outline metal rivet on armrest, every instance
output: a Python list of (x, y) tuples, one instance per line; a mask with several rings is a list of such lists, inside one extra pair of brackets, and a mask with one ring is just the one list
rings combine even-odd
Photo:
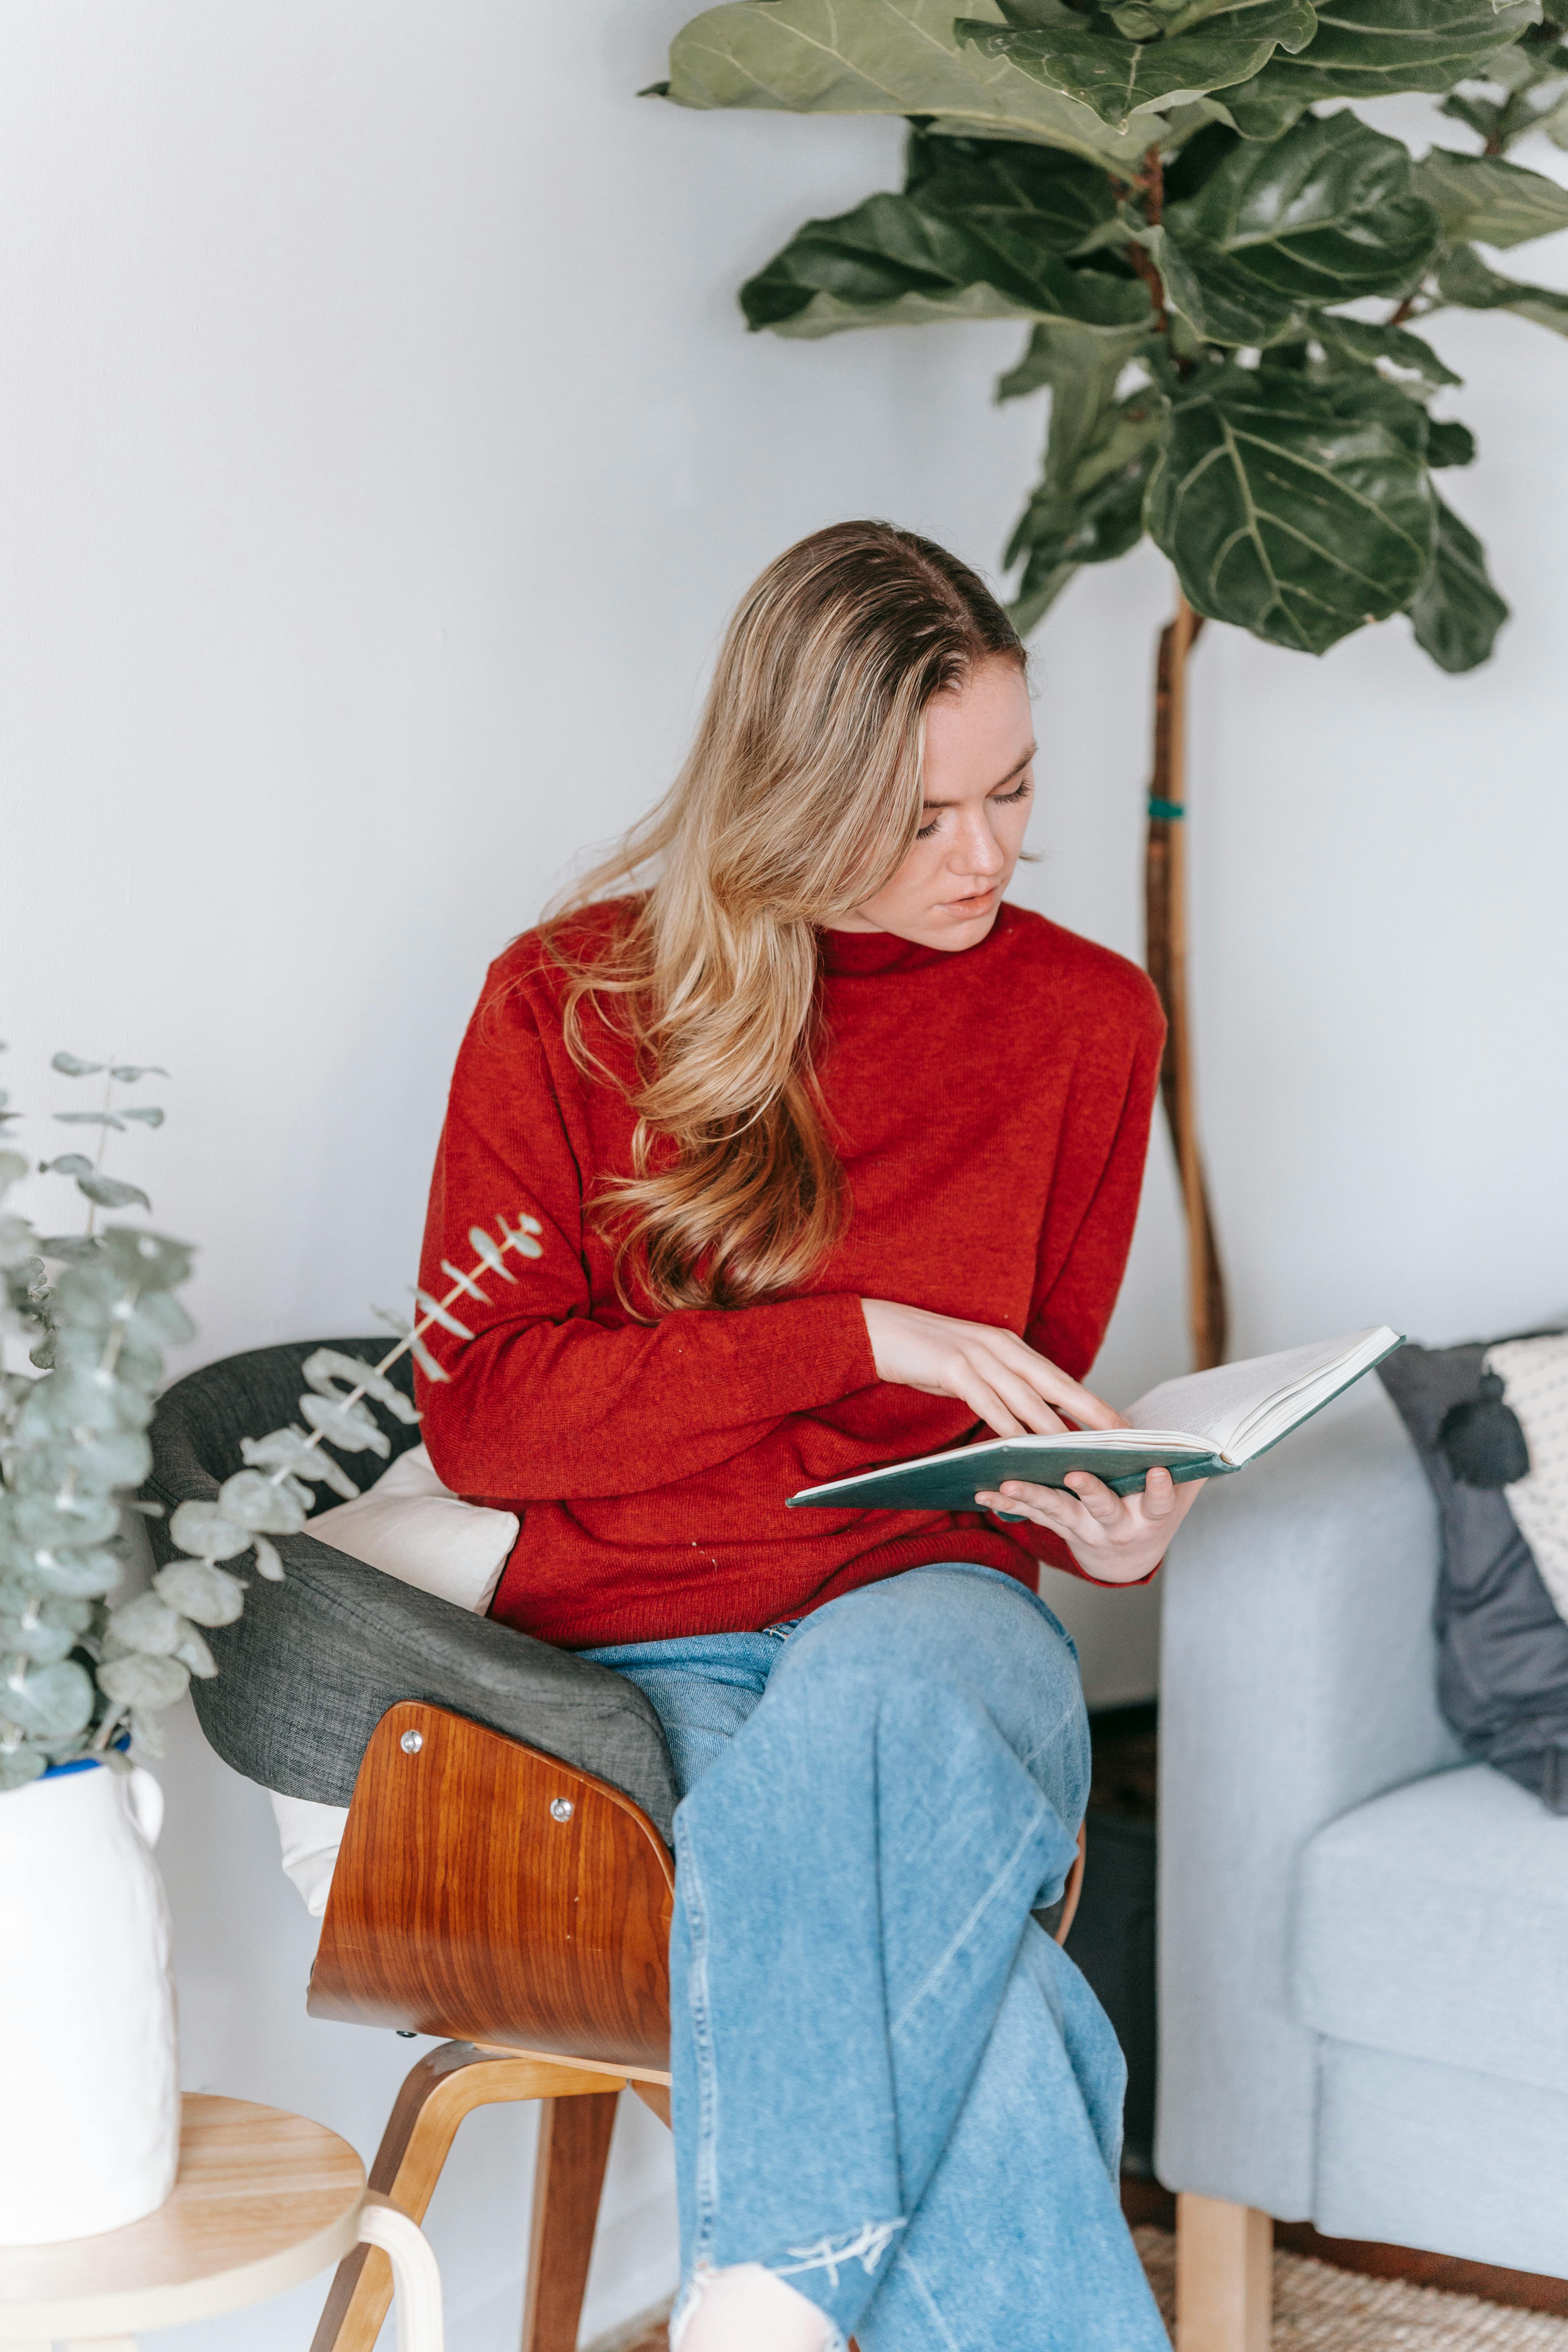
[(404, 1752), (410, 1755), (419, 1752), (424, 1744), (422, 1733), (416, 1729), (408, 1729), (401, 1736), (400, 1746)]
[(550, 1808), (551, 1816), (557, 1822), (565, 1822), (573, 1817), (574, 1806), (570, 1800), (558, 1797), (551, 1801)]

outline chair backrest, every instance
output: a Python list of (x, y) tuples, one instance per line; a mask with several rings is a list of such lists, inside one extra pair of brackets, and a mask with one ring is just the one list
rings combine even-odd
[[(632, 1797), (668, 1839), (678, 1791), (667, 1746), (652, 1703), (635, 1685), (609, 1670), (395, 1580), (305, 1534), (277, 1538), (287, 1573), (280, 1584), (250, 1577), (244, 1615), (209, 1636), (220, 1672), (193, 1685), (196, 1710), (207, 1740), (237, 1771), (284, 1794), (346, 1806), (371, 1735), (388, 1709), (405, 1700), (423, 1700), (479, 1722), (589, 1771)], [(297, 1418), (303, 1360), (321, 1344), (372, 1362), (384, 1349), (375, 1338), (286, 1343), (227, 1359), (185, 1377), (162, 1399), (150, 1432), (153, 1465), (143, 1493), (170, 1513), (185, 1499), (214, 1501), (222, 1480), (244, 1465), (240, 1443)], [(418, 1430), (375, 1408), (395, 1454), (418, 1442)], [(359, 1484), (382, 1458), (333, 1453)], [(172, 1554), (166, 1519), (148, 1523), (159, 1562)]]

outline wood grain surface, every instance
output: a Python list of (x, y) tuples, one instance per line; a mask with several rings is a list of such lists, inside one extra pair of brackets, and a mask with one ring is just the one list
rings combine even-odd
[(668, 2063), (668, 1945), (673, 1897), (673, 1863), (651, 1822), (631, 1800), (597, 1778), (439, 1707), (406, 1701), (384, 1715), (364, 1753), (332, 1884), (308, 1997), (311, 2014), (555, 2055), (662, 2070)]
[(184, 2100), (180, 2166), (174, 2191), (157, 2211), (121, 2229), (51, 2245), (0, 2248), (0, 2344), (116, 2336), (221, 2313), (258, 2302), (322, 2271), (353, 2244), (366, 2183), (359, 2155), (337, 2135), (302, 2116), (235, 2099), (190, 2094)]

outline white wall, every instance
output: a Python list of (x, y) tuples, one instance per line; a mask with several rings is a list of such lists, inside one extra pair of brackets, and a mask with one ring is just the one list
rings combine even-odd
[[(57, 1045), (168, 1063), (170, 1126), (122, 1150), (166, 1227), (202, 1243), (194, 1362), (279, 1336), (360, 1328), (409, 1281), (448, 1064), (487, 958), (531, 919), (574, 852), (624, 824), (668, 778), (724, 611), (762, 562), (803, 530), (855, 511), (893, 515), (993, 565), (1036, 458), (1039, 411), (986, 405), (1018, 332), (970, 327), (791, 346), (742, 332), (731, 292), (804, 215), (841, 209), (896, 170), (892, 126), (684, 115), (631, 94), (658, 75), (678, 0), (605, 0), (588, 7), (376, 0), (13, 0), (0, 21), (0, 681), (7, 933), (3, 990), (15, 1094), (42, 1110), (73, 1099), (43, 1066)], [(1486, 536), (1519, 616), (1488, 672), (1445, 682), (1394, 623), (1314, 663), (1215, 631), (1198, 656), (1193, 788), (1200, 1076), (1240, 1350), (1387, 1317), (1434, 1339), (1528, 1322), (1568, 1297), (1563, 1244), (1565, 799), (1559, 747), (1568, 349), (1502, 318), (1447, 331), (1484, 457), (1453, 499)], [(170, 1759), (165, 1864), (179, 1921), (189, 2080), (300, 2105), (371, 2146), (411, 2045), (303, 2020), (309, 1922), (272, 1866), (265, 1800), (212, 1759), (186, 1718)], [(1026, 898), (1087, 932), (1136, 953), (1149, 667), (1168, 585), (1151, 551), (1076, 587), (1038, 644), (1045, 792)], [(515, 2330), (531, 2127), (502, 2109), (471, 2121), (432, 2218), (459, 2347), (499, 2352)], [(618, 2147), (589, 2331), (654, 2298), (669, 2272), (668, 2156), (639, 2109)], [(1123, 1399), (1184, 1358), (1174, 1212), (1163, 1142), (1102, 1381)], [(1152, 1686), (1156, 1599), (1068, 1593), (1095, 1696), (1130, 1697)], [(302, 2344), (319, 2292), (201, 2332), (201, 2352)]]

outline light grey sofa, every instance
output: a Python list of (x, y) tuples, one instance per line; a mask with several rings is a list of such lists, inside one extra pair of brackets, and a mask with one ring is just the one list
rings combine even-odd
[(1267, 2341), (1268, 2221), (1309, 2220), (1326, 2234), (1384, 2241), (1538, 2273), (1568, 2276), (1568, 1821), (1488, 1766), (1468, 1764), (1436, 1709), (1431, 1614), (1439, 1554), (1429, 1487), (1393, 1408), (1373, 1377), (1269, 1456), (1209, 1489), (1164, 1569), (1160, 1811), (1160, 2067), (1155, 2170), (1178, 2193), (1178, 2288), (1182, 2352), (1234, 2352)]

